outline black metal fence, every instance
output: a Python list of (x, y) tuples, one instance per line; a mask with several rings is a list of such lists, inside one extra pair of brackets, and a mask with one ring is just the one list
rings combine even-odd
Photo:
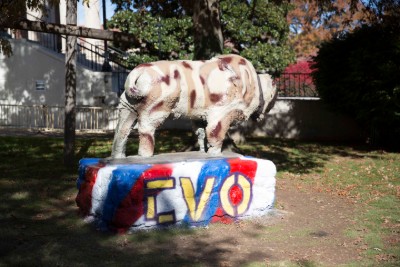
[[(319, 97), (318, 93), (314, 84), (310, 73), (283, 73), (274, 80), (276, 86), (278, 90), (278, 96), (281, 97)], [(124, 84), (129, 72), (123, 70), (121, 71), (116, 71), (112, 73), (113, 85), (116, 88), (118, 88), (118, 96), (122, 93), (124, 89)]]
[(278, 90), (278, 97), (318, 97), (318, 93), (312, 79), (311, 73), (282, 73), (280, 76), (274, 79), (276, 85)]
[[(86, 41), (82, 38), (78, 38), (77, 49), (77, 62), (81, 65), (93, 71), (105, 71), (104, 66), (106, 59), (110, 68), (108, 69), (112, 74), (112, 83), (113, 91), (118, 92), (119, 96), (122, 93), (127, 75), (129, 74), (129, 70), (124, 62), (126, 56), (123, 52), (111, 47), (106, 52), (103, 46), (99, 46)], [(57, 53), (63, 54), (63, 43), (66, 43), (65, 37), (58, 34), (35, 32), (36, 33), (28, 32), (25, 37), (29, 40)]]
[[(282, 73), (280, 76), (274, 79), (275, 84), (278, 90), (278, 97), (310, 97), (314, 98), (319, 97), (318, 93), (314, 84), (310, 73)], [(121, 71), (116, 71), (112, 73), (113, 85), (116, 88), (118, 88), (118, 96), (122, 93), (124, 89), (124, 84), (129, 72), (123, 70)]]
[[(89, 42), (82, 38), (78, 38), (77, 47), (78, 54), (77, 55), (77, 61), (82, 65), (94, 71), (114, 71), (121, 72), (129, 67), (125, 64), (126, 53), (110, 46), (105, 50), (103, 45), (99, 42), (100, 45)], [(64, 53), (63, 48), (63, 43), (66, 47), (66, 39), (64, 35), (40, 32), (22, 31), (22, 36), (28, 40), (40, 44), (40, 45), (57, 53)], [(43, 19), (28, 13), (28, 15), (38, 21), (43, 21)], [(104, 64), (107, 60), (111, 69), (104, 70)]]
[(118, 96), (119, 96), (123, 93), (124, 89), (124, 85), (127, 77), (129, 74), (129, 72), (127, 71), (116, 71), (112, 72), (112, 81), (113, 91), (117, 92)]
[[(127, 68), (123, 64), (124, 55), (118, 54), (118, 51), (112, 50), (105, 51), (103, 47), (101, 46), (90, 43), (81, 38), (78, 38), (77, 47), (77, 59), (78, 63), (94, 71), (104, 71), (103, 66), (107, 57), (109, 65), (112, 68), (108, 71), (115, 71), (120, 72), (125, 70)], [(66, 42), (64, 36), (54, 34), (37, 32), (34, 36), (34, 38), (30, 38), (29, 33), (27, 37), (29, 41), (37, 43), (44, 47), (53, 51), (57, 53), (63, 53), (66, 51), (62, 51), (62, 44)]]

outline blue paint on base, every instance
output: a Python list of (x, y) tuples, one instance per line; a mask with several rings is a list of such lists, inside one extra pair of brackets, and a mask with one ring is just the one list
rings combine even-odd
[(84, 158), (79, 161), (79, 166), (78, 173), (79, 175), (76, 182), (77, 184), (77, 189), (80, 189), (81, 185), (85, 179), (85, 175), (86, 169), (89, 165), (94, 165), (98, 164), (101, 159), (99, 158)]
[(196, 191), (195, 193), (196, 207), (200, 200), (200, 198), (205, 186), (207, 178), (211, 177), (215, 177), (214, 185), (210, 196), (209, 201), (199, 221), (193, 221), (188, 213), (183, 220), (183, 223), (186, 224), (198, 226), (205, 226), (209, 224), (218, 207), (220, 206), (219, 192), (225, 177), (229, 174), (230, 170), (229, 163), (224, 159), (221, 160), (211, 160), (206, 162), (202, 167), (198, 177)]
[(142, 165), (136, 165), (122, 166), (112, 172), (112, 177), (108, 189), (108, 193), (105, 200), (103, 210), (103, 220), (106, 222), (111, 222), (114, 216), (115, 212), (120, 204), (130, 192), (133, 186), (140, 177), (140, 175), (152, 166), (149, 164), (144, 164)]

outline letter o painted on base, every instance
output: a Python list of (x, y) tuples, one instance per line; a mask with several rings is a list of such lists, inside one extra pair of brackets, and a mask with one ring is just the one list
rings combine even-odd
[(220, 199), (223, 210), (230, 216), (235, 217), (242, 214), (247, 211), (251, 201), (252, 191), (252, 187), (251, 183), (243, 174), (236, 173), (226, 178), (220, 190)]

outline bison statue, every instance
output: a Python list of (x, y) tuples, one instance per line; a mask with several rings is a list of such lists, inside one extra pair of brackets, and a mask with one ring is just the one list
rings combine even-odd
[(184, 116), (194, 120), (204, 120), (207, 124), (205, 130), (208, 143), (208, 153), (215, 155), (221, 153), (222, 143), (231, 123), (247, 120), (251, 117), (260, 120), (271, 107), (276, 96), (276, 89), (269, 74), (258, 75), (250, 62), (241, 56), (235, 55), (221, 55), (206, 61), (163, 61), (141, 64), (131, 71), (125, 83), (125, 89), (120, 98), (119, 111), (119, 118), (112, 146), (112, 158), (125, 158), (126, 143), (132, 127), (137, 123), (139, 135), (139, 146), (138, 155), (144, 157), (151, 157), (154, 153), (154, 134), (156, 129), (172, 114), (176, 117)]

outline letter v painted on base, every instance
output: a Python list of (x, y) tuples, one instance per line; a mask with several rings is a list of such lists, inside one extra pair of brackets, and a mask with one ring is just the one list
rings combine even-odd
[(214, 185), (215, 179), (214, 177), (209, 177), (206, 179), (204, 187), (202, 192), (201, 192), (199, 201), (196, 204), (195, 191), (191, 179), (186, 177), (180, 177), (181, 186), (186, 204), (189, 210), (189, 214), (192, 220), (196, 222), (200, 220), (204, 211), (205, 207), (208, 202)]

